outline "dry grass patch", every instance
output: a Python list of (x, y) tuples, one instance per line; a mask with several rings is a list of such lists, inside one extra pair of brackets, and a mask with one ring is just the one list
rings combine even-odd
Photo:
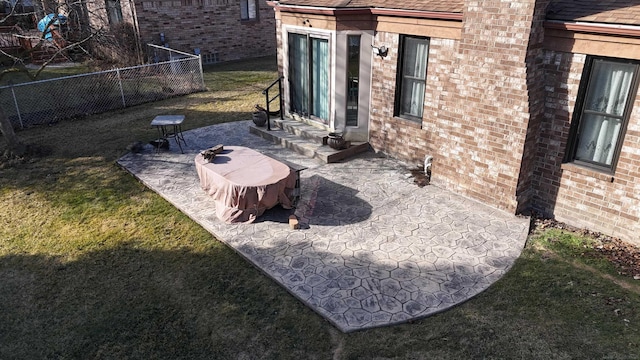
[(504, 278), (479, 296), (444, 313), (408, 324), (353, 333), (342, 334), (156, 194), (147, 189), (114, 163), (132, 141), (148, 141), (157, 135), (148, 123), (158, 114), (182, 113), (188, 116), (184, 126), (191, 128), (249, 118), (253, 105), (262, 99), (261, 90), (277, 77), (274, 58), (208, 67), (205, 75), (210, 91), (59, 124), (20, 131), (19, 136), (28, 143), (36, 143), (50, 149), (48, 156), (0, 170), (0, 359), (354, 359), (516, 359), (640, 359), (640, 294), (609, 279), (628, 283), (636, 280), (616, 274), (615, 269), (588, 263), (580, 254), (582, 243), (570, 235), (560, 236), (545, 232), (533, 234), (522, 256)]

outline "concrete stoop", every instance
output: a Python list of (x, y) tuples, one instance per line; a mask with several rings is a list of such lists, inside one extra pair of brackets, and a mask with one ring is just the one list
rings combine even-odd
[(270, 132), (264, 127), (250, 126), (250, 133), (261, 137), (276, 144), (280, 144), (282, 147), (287, 148), (307, 157), (317, 159), (327, 163), (335, 163), (360, 153), (368, 151), (370, 148), (368, 142), (352, 142), (345, 149), (337, 150), (330, 147), (326, 144), (327, 131), (299, 121), (287, 119), (283, 120), (279, 119), (272, 119)]

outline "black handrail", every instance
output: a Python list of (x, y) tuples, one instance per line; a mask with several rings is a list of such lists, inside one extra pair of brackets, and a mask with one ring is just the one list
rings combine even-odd
[[(262, 92), (265, 96), (266, 105), (267, 121), (267, 130), (269, 131), (271, 130), (270, 125), (270, 104), (273, 100), (279, 99), (280, 103), (279, 102), (280, 107), (279, 111), (281, 120), (285, 119), (284, 118), (283, 113), (283, 100), (281, 95), (282, 93), (282, 80), (285, 76), (281, 76), (276, 80), (264, 90)], [(273, 96), (273, 98), (269, 98), (269, 90), (278, 83), (278, 91), (277, 95)]]

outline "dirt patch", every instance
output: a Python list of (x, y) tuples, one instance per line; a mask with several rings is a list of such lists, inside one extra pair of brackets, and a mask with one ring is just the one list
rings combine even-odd
[(0, 150), (0, 169), (5, 169), (10, 168), (16, 166), (20, 164), (31, 163), (36, 161), (51, 154), (52, 150), (48, 147), (42, 145), (34, 144), (27, 144), (24, 154), (18, 156), (14, 154), (6, 148)]
[(430, 184), (430, 176), (431, 174), (430, 169), (425, 173), (423, 168), (419, 166), (416, 167), (410, 170), (411, 175), (414, 179), (414, 183), (420, 187), (423, 187)]

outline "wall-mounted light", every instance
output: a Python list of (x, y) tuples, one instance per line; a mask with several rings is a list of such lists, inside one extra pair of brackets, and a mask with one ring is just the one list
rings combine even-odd
[(386, 57), (388, 54), (388, 48), (386, 48), (386, 46), (377, 47), (372, 45), (373, 51), (374, 54), (379, 56), (382, 58)]

